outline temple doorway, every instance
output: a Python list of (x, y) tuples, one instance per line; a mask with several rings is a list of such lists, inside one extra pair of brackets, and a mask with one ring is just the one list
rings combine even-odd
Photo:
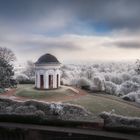
[(50, 89), (53, 88), (53, 75), (49, 75), (49, 87)]
[(44, 76), (42, 75), (40, 75), (40, 88), (43, 89), (44, 87)]

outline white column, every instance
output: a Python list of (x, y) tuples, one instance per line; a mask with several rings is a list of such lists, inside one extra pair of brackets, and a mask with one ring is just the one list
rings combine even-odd
[(46, 89), (46, 72), (45, 70), (43, 74), (44, 80), (44, 89)]
[(58, 76), (58, 87), (60, 87), (60, 81), (61, 77), (59, 68), (57, 72)]
[(56, 77), (57, 79), (56, 73), (54, 70), (53, 79), (53, 88), (57, 88), (57, 80)]
[(37, 72), (35, 70), (35, 87), (37, 87)]
[(55, 88), (57, 88), (57, 74), (58, 76), (58, 87), (60, 87), (60, 70), (58, 68), (55, 73), (55, 84), (56, 84)]
[(60, 88), (60, 82), (61, 76), (59, 71), (59, 75), (58, 73), (59, 76), (58, 85)]
[(46, 70), (45, 75), (45, 81), (44, 85), (45, 83), (45, 87), (47, 90), (49, 86), (48, 83), (48, 72)]
[(52, 69), (51, 72), (52, 77), (53, 75), (52, 81), (53, 79), (53, 88), (55, 88), (55, 70)]
[(41, 73), (37, 72), (37, 88), (40, 88), (40, 74)]

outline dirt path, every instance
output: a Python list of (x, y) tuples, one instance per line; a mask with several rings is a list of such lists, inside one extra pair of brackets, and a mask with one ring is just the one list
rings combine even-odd
[(15, 87), (14, 89), (11, 89), (0, 95), (9, 96), (13, 96), (13, 95), (16, 91)]

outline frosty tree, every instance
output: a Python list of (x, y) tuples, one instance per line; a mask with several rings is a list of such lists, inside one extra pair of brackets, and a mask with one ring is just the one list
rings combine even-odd
[(0, 87), (2, 88), (9, 87), (11, 85), (11, 81), (10, 80), (14, 74), (13, 67), (11, 63), (11, 62), (15, 61), (16, 58), (14, 53), (8, 48), (4, 47), (0, 47)]
[(3, 59), (9, 63), (15, 61), (16, 59), (16, 57), (12, 50), (8, 48), (4, 47), (0, 47), (0, 59)]
[(136, 74), (140, 74), (140, 60), (138, 58), (136, 62), (136, 66), (135, 71), (138, 73)]
[(33, 79), (35, 75), (35, 71), (34, 64), (32, 61), (27, 61), (27, 64), (26, 69), (23, 73), (28, 76), (29, 80), (32, 80)]
[(11, 83), (10, 82), (11, 77), (14, 75), (13, 69), (12, 65), (7, 62), (6, 60), (2, 59), (0, 59), (0, 88), (2, 88), (9, 87)]

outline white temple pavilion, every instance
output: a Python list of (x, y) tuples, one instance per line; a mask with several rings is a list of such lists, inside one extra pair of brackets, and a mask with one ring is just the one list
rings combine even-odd
[(46, 54), (42, 56), (41, 56), (35, 64), (35, 87), (38, 89), (55, 89), (60, 87), (60, 68), (61, 64), (60, 63), (55, 56), (54, 56), (50, 54)]

